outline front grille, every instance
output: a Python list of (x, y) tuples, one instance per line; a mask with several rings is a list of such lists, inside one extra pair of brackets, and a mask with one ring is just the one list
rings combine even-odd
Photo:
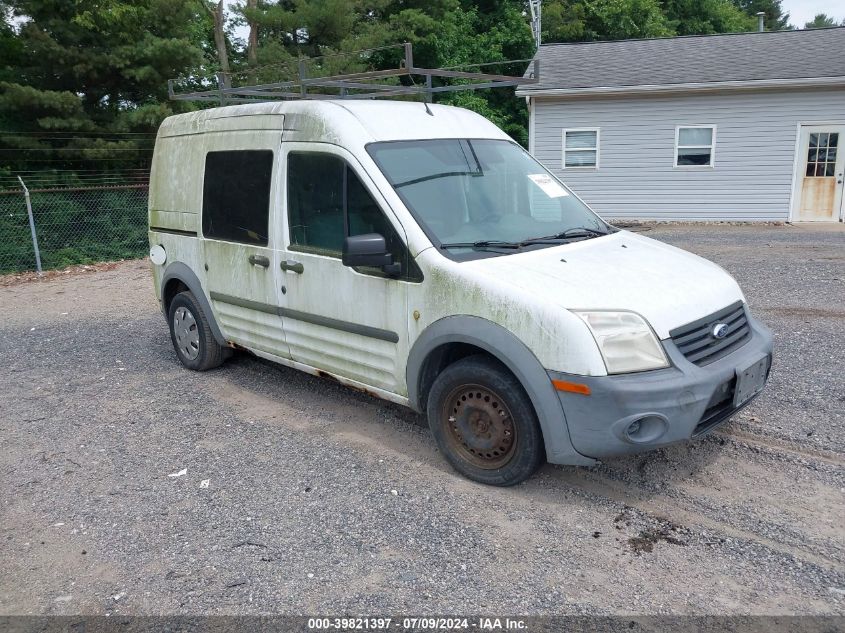
[[(673, 342), (686, 359), (699, 366), (703, 366), (713, 362), (727, 355), (745, 344), (750, 336), (750, 328), (743, 303), (739, 301), (729, 306), (708, 316), (669, 332)], [(713, 336), (713, 327), (720, 323), (725, 323), (728, 327), (726, 336), (720, 339)]]

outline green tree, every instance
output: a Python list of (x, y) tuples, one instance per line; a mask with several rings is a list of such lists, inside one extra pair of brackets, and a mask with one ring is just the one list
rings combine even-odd
[(673, 28), (662, 11), (658, 0), (587, 0), (585, 4), (586, 12), (586, 33), (589, 40), (603, 39), (612, 40), (635, 38), (661, 37), (674, 35)]
[(845, 26), (845, 20), (843, 20), (841, 24), (837, 23), (836, 19), (823, 13), (815, 14), (814, 20), (805, 23), (804, 28), (807, 29), (812, 29), (832, 27), (841, 26)]
[(677, 35), (715, 34), (720, 33), (743, 32), (755, 30), (756, 26), (756, 20), (748, 15), (729, 0), (664, 0), (663, 5), (663, 11)]
[(755, 16), (759, 12), (765, 12), (765, 19), (764, 23), (766, 30), (771, 31), (785, 30), (793, 28), (789, 23), (789, 13), (783, 11), (781, 0), (733, 0), (734, 4), (750, 16)]
[(662, 10), (658, 0), (553, 0), (543, 5), (543, 42), (611, 40), (670, 36), (675, 34), (671, 24)]
[[(186, 105), (168, 101), (166, 80), (201, 66), (204, 60), (202, 42), (210, 31), (210, 21), (194, 0), (136, 0), (129, 2), (114, 0), (10, 0), (0, 6), (21, 23), (10, 47), (17, 59), (12, 67), (3, 67), (0, 88), (0, 128), (6, 133), (0, 137), (0, 165), (25, 169), (60, 166), (70, 170), (91, 159), (105, 160), (98, 165), (148, 164), (150, 145), (133, 139), (140, 133), (153, 134), (162, 118)], [(7, 49), (8, 35), (0, 32), (0, 45)]]

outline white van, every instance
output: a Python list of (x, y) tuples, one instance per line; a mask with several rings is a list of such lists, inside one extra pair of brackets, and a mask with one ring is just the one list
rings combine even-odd
[(219, 108), (169, 117), (159, 129), (151, 172), (149, 230), (155, 285), (179, 360), (189, 369), (206, 370), (221, 364), (231, 348), (244, 348), (257, 355), (425, 412), (438, 446), (454, 468), (475, 481), (509, 486), (526, 479), (544, 462), (589, 465), (598, 459), (641, 451), (701, 436), (748, 404), (763, 388), (771, 366), (772, 335), (751, 316), (737, 283), (717, 265), (673, 247), (608, 225), (507, 135), (487, 120), (465, 109), (406, 102), (327, 100), (260, 103)]

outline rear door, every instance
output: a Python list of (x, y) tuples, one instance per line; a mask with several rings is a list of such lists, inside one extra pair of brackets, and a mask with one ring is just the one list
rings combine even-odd
[(205, 161), (202, 212), (203, 250), (208, 292), (215, 317), (227, 339), (245, 347), (285, 358), (290, 358), (279, 312), (274, 275), (278, 262), (271, 212), (280, 181), (278, 164), (281, 133), (232, 132), (223, 134), (210, 134)]
[(802, 126), (799, 142), (798, 172), (796, 176), (793, 220), (798, 221), (825, 221), (830, 222), (842, 219), (843, 195), (843, 181), (845, 181), (845, 153), (842, 146), (845, 141), (845, 125)]

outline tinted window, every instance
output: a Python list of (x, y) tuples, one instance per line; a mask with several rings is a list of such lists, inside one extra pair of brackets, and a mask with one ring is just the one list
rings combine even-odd
[(273, 152), (268, 150), (209, 152), (206, 157), (203, 192), (202, 227), (204, 237), (266, 246), (268, 242), (269, 203), (273, 158)]
[[(291, 153), (288, 157), (288, 216), (291, 248), (341, 258), (344, 236), (378, 233), (384, 236), (394, 261), (402, 265), (402, 279), (422, 280), (421, 273), (409, 255), (404, 243), (359, 178), (343, 159), (328, 154), (312, 153)], [(380, 269), (363, 268), (358, 271), (378, 275), (384, 274)]]

